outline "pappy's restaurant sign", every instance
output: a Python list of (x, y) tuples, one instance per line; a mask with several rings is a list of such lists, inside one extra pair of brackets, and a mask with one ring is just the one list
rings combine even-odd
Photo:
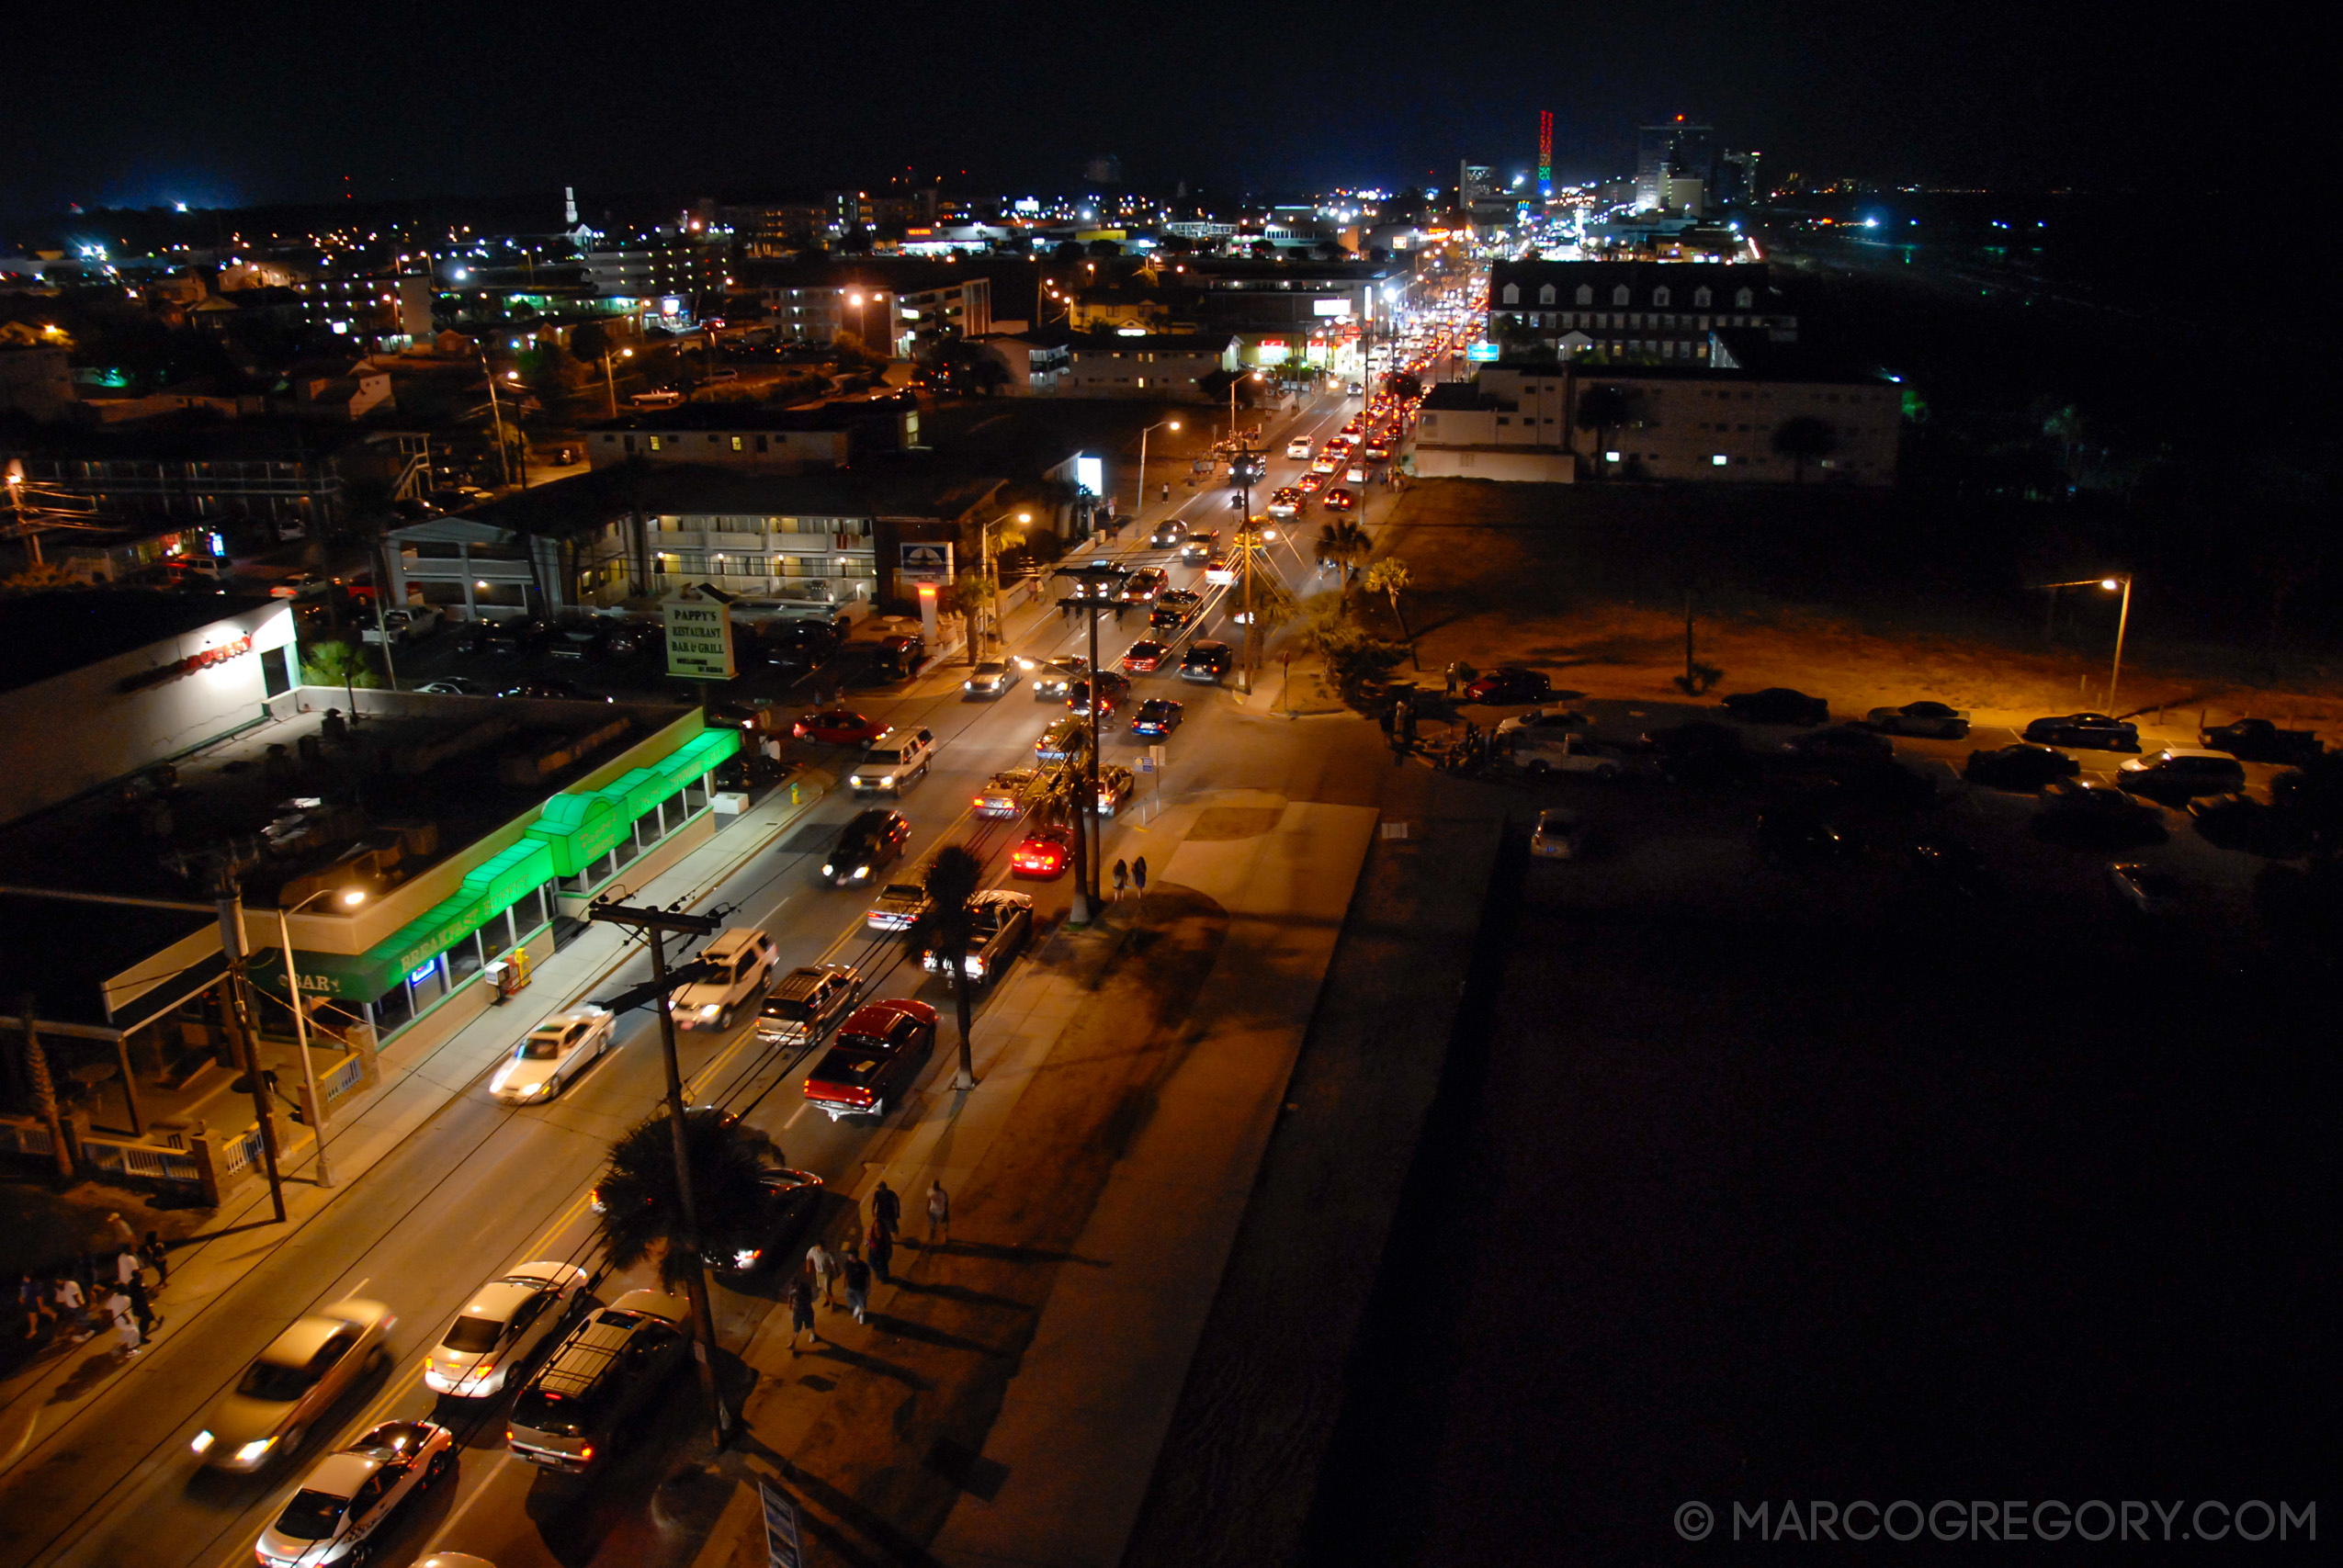
[(663, 604), (667, 646), (668, 674), (678, 677), (729, 680), (735, 675), (730, 596), (704, 587), (685, 591), (666, 599)]
[(181, 659), (123, 679), (118, 686), (124, 693), (134, 692), (224, 663), (232, 659), (252, 652), (253, 638), (246, 635)]

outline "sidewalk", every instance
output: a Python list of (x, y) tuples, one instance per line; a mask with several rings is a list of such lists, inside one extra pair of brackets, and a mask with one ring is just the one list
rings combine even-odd
[[(278, 1247), (331, 1208), (335, 1199), (501, 1057), (529, 1025), (596, 991), (640, 950), (616, 927), (593, 926), (538, 968), (532, 985), (506, 1006), (492, 1008), (413, 1060), (402, 1060), (395, 1042), (378, 1059), (379, 1083), (337, 1104), (327, 1133), (336, 1188), (318, 1189), (307, 1176), (307, 1158), (283, 1170), (287, 1223), (276, 1226), (266, 1184), (214, 1214), (201, 1235), (174, 1249), (159, 1341), (181, 1334)], [(13, 1469), (116, 1382), (113, 1375), (93, 1375), (87, 1369), (92, 1357), (110, 1354), (110, 1341), (101, 1338), (28, 1363), (0, 1387), (0, 1475)], [(832, 780), (821, 773), (800, 776), (800, 801), (793, 807), (786, 785), (631, 894), (691, 908), (708, 898), (734, 872), (821, 804)]]
[(925, 1116), (871, 1166), (858, 1200), (882, 1177), (902, 1195), (911, 1238), (923, 1235), (921, 1198), (937, 1178), (955, 1197), (950, 1246), (909, 1250), (896, 1284), (875, 1291), (867, 1326), (835, 1312), (820, 1315), (824, 1344), (802, 1358), (786, 1348), (787, 1314), (774, 1313), (743, 1354), (761, 1380), (745, 1410), (749, 1438), (719, 1463), (738, 1490), (696, 1562), (705, 1568), (764, 1561), (754, 1479), (777, 1477), (800, 1500), (810, 1537), (837, 1557), (919, 1557), (958, 1566), (1012, 1561), (1112, 1568), (1132, 1527), (1267, 1145), (1377, 817), (1373, 808), (1300, 803), (1246, 790), (1173, 808), (1152, 831), (1179, 841), (1143, 905), (1128, 899), (1090, 933), (1059, 933), (985, 1016), (975, 1094), (934, 1093)]

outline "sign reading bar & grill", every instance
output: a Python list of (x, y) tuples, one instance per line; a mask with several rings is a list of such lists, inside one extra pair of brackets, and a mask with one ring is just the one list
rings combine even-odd
[(730, 597), (709, 588), (687, 589), (663, 600), (667, 649), (667, 671), (671, 676), (729, 681), (736, 674)]

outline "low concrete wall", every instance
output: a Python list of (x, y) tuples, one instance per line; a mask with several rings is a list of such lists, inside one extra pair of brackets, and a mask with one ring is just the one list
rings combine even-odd
[(1528, 449), (1446, 447), (1418, 445), (1412, 451), (1415, 475), (1420, 478), (1466, 478), (1511, 482), (1575, 483), (1576, 461), (1569, 453)]

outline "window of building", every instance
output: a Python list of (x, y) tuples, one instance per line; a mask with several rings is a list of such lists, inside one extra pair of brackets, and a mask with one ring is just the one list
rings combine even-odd
[(1543, 305), (1551, 305), (1556, 302), (1557, 296), (1556, 288), (1551, 283), (1541, 287), (1539, 294), (1539, 302)]
[(1692, 301), (1696, 310), (1704, 310), (1709, 308), (1712, 302), (1712, 291), (1704, 286), (1695, 289)]
[(755, 449), (760, 455), (768, 451), (768, 435), (760, 433), (755, 438)]
[(1654, 289), (1651, 302), (1655, 307), (1665, 308), (1670, 305), (1671, 300), (1670, 290), (1664, 286)]
[(1519, 303), (1520, 292), (1518, 286), (1508, 282), (1502, 292), (1502, 302), (1508, 305)]
[(730, 445), (731, 450), (738, 452), (745, 449), (743, 437), (736, 434), (730, 437)]
[(649, 449), (654, 453), (662, 449), (662, 439), (659, 435), (652, 435), (648, 438), (649, 442)]
[(1594, 301), (1594, 290), (1590, 285), (1580, 285), (1576, 291), (1576, 302), (1580, 305), (1591, 305)]
[(1737, 291), (1735, 302), (1737, 309), (1745, 310), (1753, 307), (1754, 300), (1753, 290), (1745, 288)]
[(1612, 302), (1615, 306), (1627, 306), (1630, 302), (1630, 289), (1624, 285), (1614, 287)]

